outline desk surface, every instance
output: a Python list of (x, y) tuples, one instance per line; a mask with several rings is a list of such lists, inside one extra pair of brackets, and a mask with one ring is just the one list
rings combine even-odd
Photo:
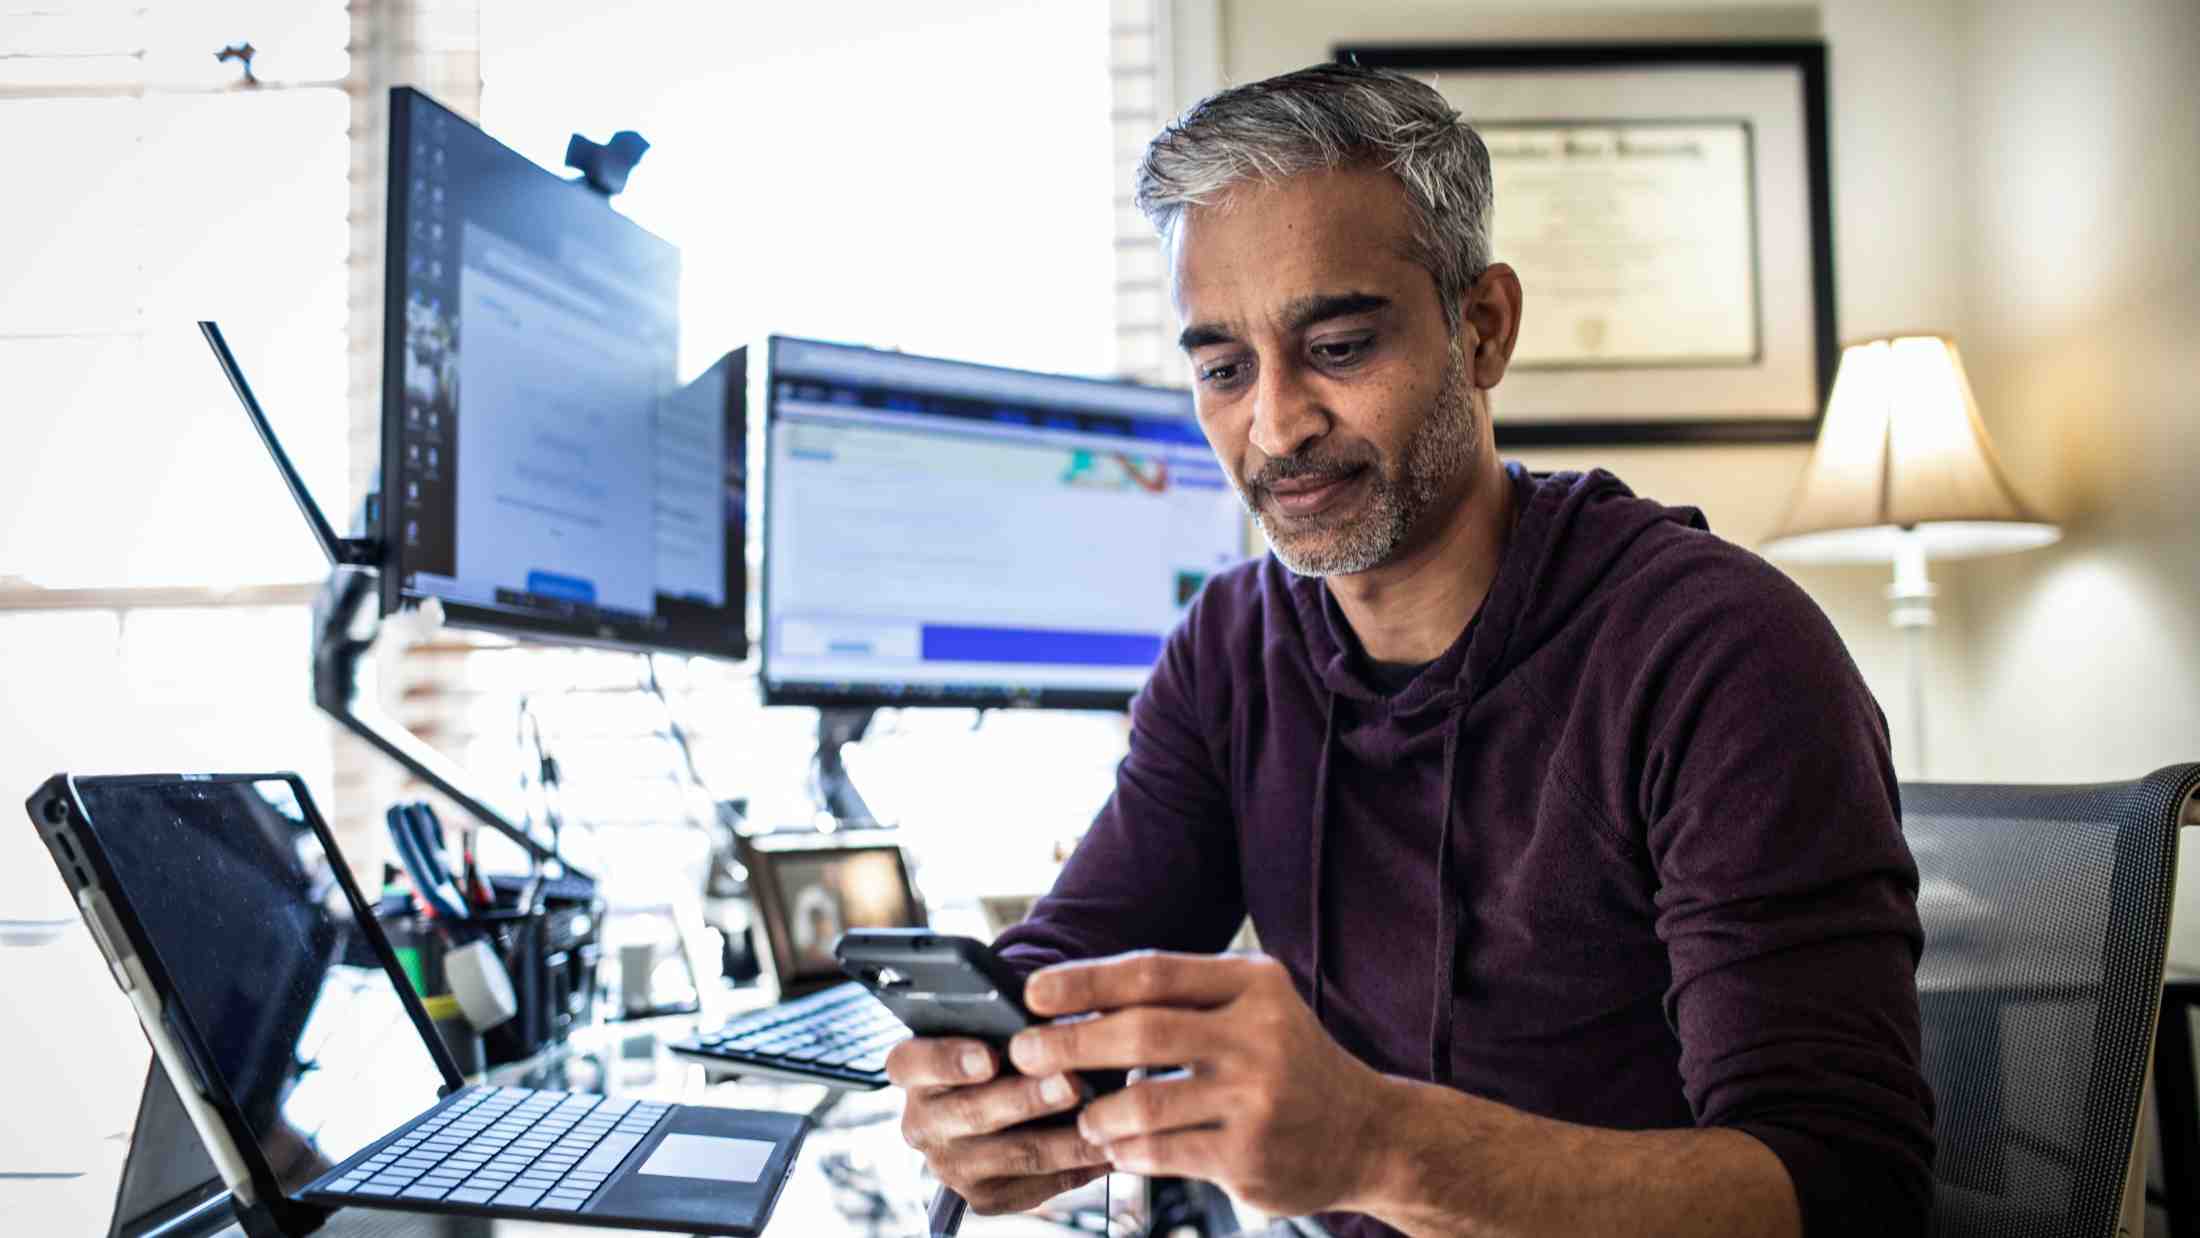
[[(525, 1064), (491, 1071), (486, 1082), (788, 1112), (819, 1112), (766, 1233), (791, 1236), (920, 1234), (933, 1187), (920, 1158), (899, 1137), (900, 1091), (840, 1093), (837, 1102), (823, 1086), (724, 1077), (663, 1047), (691, 1030), (692, 1019), (662, 1019), (584, 1029), (569, 1046)], [(320, 1232), (333, 1238), (395, 1238), (399, 1235), (447, 1238), (594, 1236), (623, 1232), (599, 1228), (350, 1208), (337, 1212)], [(98, 1170), (70, 1180), (7, 1182), (7, 1214), (40, 1218), (43, 1233), (104, 1233), (121, 1165), (119, 1153)], [(1062, 1226), (1036, 1216), (970, 1217), (962, 1232), (977, 1238), (1063, 1234)], [(1141, 1195), (1135, 1177), (1112, 1176), (1112, 1199), (1096, 1184), (1055, 1202), (1055, 1206), (1128, 1212)], [(241, 1238), (242, 1231), (232, 1225), (221, 1238)]]

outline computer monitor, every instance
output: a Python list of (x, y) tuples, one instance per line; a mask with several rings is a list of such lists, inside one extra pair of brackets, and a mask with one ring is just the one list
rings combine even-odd
[(677, 383), (679, 252), (618, 213), (596, 192), (546, 171), (415, 90), (392, 90), (383, 439), (384, 613), (435, 598), (449, 623), (559, 640), (740, 658), (747, 653), (745, 585), (745, 353), (733, 353), (685, 388)]
[(1029, 372), (808, 340), (772, 337), (760, 381), (766, 414), (765, 541), (761, 674), (766, 702), (825, 706), (938, 705), (1121, 708), (1144, 682), (1166, 637), (1210, 573), (1243, 557), (1244, 518), (1196, 422), (1186, 391)]

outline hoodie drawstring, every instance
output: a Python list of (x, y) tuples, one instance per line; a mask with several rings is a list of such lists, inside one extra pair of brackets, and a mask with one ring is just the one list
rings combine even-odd
[(1327, 785), (1335, 730), (1336, 694), (1329, 693), (1326, 701), (1323, 738), (1317, 762), (1312, 819), (1311, 930), (1312, 961), (1311, 1006), (1317, 1025), (1321, 1024), (1323, 1012), (1323, 913), (1322, 896), (1325, 834), (1328, 798)]
[(1452, 896), (1449, 872), (1456, 792), (1453, 783), (1462, 715), (1464, 706), (1451, 710), (1445, 732), (1441, 789), (1442, 805), (1436, 859), (1437, 933), (1430, 1046), (1430, 1079), (1438, 1084), (1449, 1084), (1452, 1072), (1453, 998), (1458, 930), (1457, 900)]
[[(1450, 862), (1455, 813), (1454, 779), (1463, 707), (1452, 709), (1445, 727), (1441, 785), (1442, 803), (1436, 853), (1437, 917), (1430, 1039), (1430, 1079), (1442, 1085), (1450, 1082), (1453, 1027), (1453, 990), (1458, 936), (1458, 907), (1451, 891)], [(1322, 1021), (1324, 998), (1323, 908), (1322, 897), (1330, 763), (1335, 731), (1336, 695), (1329, 694), (1325, 709), (1323, 741), (1317, 763), (1312, 820), (1311, 929), (1312, 949), (1311, 1009), (1319, 1025)]]

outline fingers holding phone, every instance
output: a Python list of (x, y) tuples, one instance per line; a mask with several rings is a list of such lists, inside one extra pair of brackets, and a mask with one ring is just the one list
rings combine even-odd
[(1108, 1162), (1102, 1150), (1082, 1137), (1074, 1123), (1044, 1120), (1071, 1112), (1083, 1104), (1082, 1088), (1067, 1075), (1032, 1077), (1002, 1073), (998, 1051), (975, 1039), (939, 1037), (911, 1039), (896, 1046), (885, 1063), (889, 1079), (908, 1093), (901, 1127), (905, 1141), (924, 1154), (935, 1175), (983, 1214), (1022, 1210), (1106, 1174)]

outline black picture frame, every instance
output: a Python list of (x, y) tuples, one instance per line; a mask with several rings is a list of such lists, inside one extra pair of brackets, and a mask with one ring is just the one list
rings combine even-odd
[[(1774, 279), (1808, 279), (1808, 327), (1789, 343), (1805, 351), (1815, 382), (1807, 408), (1800, 403), (1800, 386), (1776, 409), (1711, 416), (1684, 407), (1627, 416), (1602, 415), (1595, 405), (1568, 409), (1561, 415), (1508, 416), (1504, 396), (1497, 401), (1496, 436), (1501, 447), (1563, 447), (1593, 445), (1691, 445), (1729, 443), (1801, 443), (1815, 440), (1838, 362), (1830, 186), (1830, 154), (1825, 45), (1820, 40), (1734, 43), (1534, 43), (1338, 44), (1333, 51), (1338, 61), (1435, 77), (1440, 90), (1445, 72), (1465, 75), (1620, 74), (1690, 69), (1710, 72), (1784, 70), (1795, 76), (1804, 183), (1799, 193), (1807, 218), (1807, 270), (1772, 270)], [(1598, 368), (1611, 383), (1623, 383), (1651, 367)], [(1720, 100), (1692, 101), (1691, 115), (1720, 113)], [(1751, 214), (1758, 217), (1763, 207), (1752, 197)], [(1533, 313), (1533, 288), (1528, 288), (1527, 313)], [(1468, 123), (1477, 121), (1471, 109), (1461, 108)]]

